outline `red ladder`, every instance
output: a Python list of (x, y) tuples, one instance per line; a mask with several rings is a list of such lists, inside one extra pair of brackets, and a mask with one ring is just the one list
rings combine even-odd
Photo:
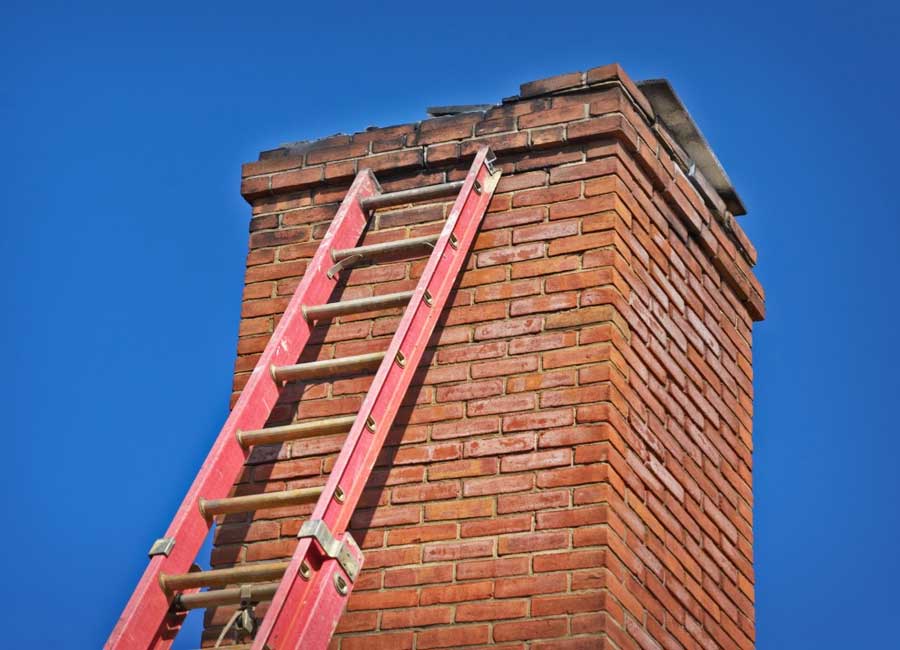
[[(363, 555), (346, 528), (471, 245), (501, 175), (487, 146), (478, 152), (465, 180), (385, 194), (369, 169), (359, 171), (253, 372), (166, 533), (151, 546), (149, 564), (104, 647), (108, 650), (160, 650), (170, 647), (189, 609), (238, 603), (245, 612), (248, 604), (273, 599), (252, 644), (253, 650), (326, 649), (361, 568)], [(298, 544), (290, 562), (241, 565), (229, 569), (190, 571), (215, 515), (316, 502), (312, 515), (300, 529)], [(252, 446), (343, 432), (349, 433), (325, 486), (228, 498)], [(339, 375), (373, 369), (378, 369), (358, 414), (264, 429), (284, 382)], [(310, 337), (314, 321), (405, 304), (409, 303), (386, 352), (296, 364)], [(434, 246), (415, 291), (326, 304), (337, 283), (340, 271), (361, 260), (376, 259), (385, 254)], [(459, 192), (441, 234), (355, 248), (373, 210), (452, 195)], [(224, 587), (231, 584), (240, 587), (200, 591), (204, 587)]]

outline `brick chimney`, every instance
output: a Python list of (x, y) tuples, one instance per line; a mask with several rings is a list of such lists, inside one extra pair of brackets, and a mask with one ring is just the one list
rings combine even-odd
[[(481, 647), (537, 650), (754, 648), (754, 609), (752, 535), (752, 323), (764, 317), (763, 290), (751, 271), (757, 254), (734, 217), (745, 210), (724, 171), (667, 81), (635, 83), (615, 64), (523, 84), (519, 94), (491, 107), (432, 109), (445, 117), (282, 146), (243, 167), (242, 194), (253, 208), (234, 388), (238, 395), (356, 172), (369, 166), (388, 191), (463, 178), (477, 148), (489, 143), (504, 174), (463, 273), (354, 518), (352, 533), (365, 551), (365, 565), (331, 646), (343, 650)], [(226, 517), (217, 527), (212, 568), (290, 557), (308, 506)], [(255, 448), (236, 494), (321, 485), (342, 443), (341, 435)], [(356, 413), (370, 381), (369, 376), (289, 387), (270, 424)], [(394, 332), (400, 310), (342, 318), (320, 328), (305, 361), (382, 350)], [(336, 300), (413, 289), (425, 259), (400, 259), (348, 272)], [(363, 243), (437, 233), (450, 203), (380, 212)], [(203, 645), (211, 645), (233, 610), (208, 611)]]

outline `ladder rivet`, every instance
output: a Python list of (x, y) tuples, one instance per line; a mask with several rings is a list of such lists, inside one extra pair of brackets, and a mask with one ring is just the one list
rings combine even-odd
[(374, 433), (376, 430), (376, 421), (371, 415), (367, 417), (366, 424), (366, 428), (370, 431)]
[(459, 244), (459, 242), (455, 234), (451, 233), (449, 239), (449, 244), (453, 249), (457, 249)]
[(341, 596), (345, 596), (348, 592), (348, 587), (347, 583), (341, 575), (335, 572), (334, 577), (334, 584), (337, 591)]
[(311, 573), (310, 568), (306, 561), (300, 563), (299, 574), (304, 580), (309, 580)]
[(480, 195), (482, 192), (482, 188), (481, 183), (477, 180), (474, 181), (473, 189), (476, 194)]
[(402, 368), (406, 366), (406, 358), (402, 351), (398, 351), (396, 355), (395, 360), (398, 366)]
[(346, 496), (342, 488), (339, 485), (334, 492), (334, 498), (336, 502), (341, 503), (345, 501)]
[(429, 291), (427, 290), (426, 290), (423, 295), (423, 299), (425, 303), (429, 307), (433, 305), (433, 298)]

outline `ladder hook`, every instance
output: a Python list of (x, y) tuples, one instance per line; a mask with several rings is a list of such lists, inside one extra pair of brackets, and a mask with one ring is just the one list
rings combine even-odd
[(252, 588), (248, 585), (241, 586), (241, 599), (240, 606), (229, 619), (219, 636), (216, 643), (215, 648), (220, 648), (222, 642), (229, 631), (233, 626), (235, 634), (235, 641), (239, 640), (240, 632), (252, 636), (257, 626), (257, 621), (253, 610), (254, 604), (252, 601)]
[(345, 258), (336, 263), (326, 272), (326, 276), (330, 279), (333, 279), (340, 271), (353, 265), (362, 259), (361, 255), (356, 254)]

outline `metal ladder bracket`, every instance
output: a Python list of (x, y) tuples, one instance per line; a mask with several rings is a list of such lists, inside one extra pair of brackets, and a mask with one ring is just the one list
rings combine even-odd
[(148, 556), (152, 558), (158, 555), (163, 555), (168, 557), (175, 545), (175, 539), (171, 537), (165, 537), (155, 540), (148, 552)]
[(486, 156), (484, 163), (490, 175), (494, 176), (498, 170), (497, 169), (494, 164), (497, 159), (495, 154), (491, 151), (488, 156)]
[(331, 559), (336, 559), (349, 578), (351, 582), (355, 582), (360, 570), (360, 563), (357, 558), (361, 555), (360, 549), (349, 532), (344, 533), (342, 541), (335, 538), (326, 523), (320, 519), (304, 521), (298, 534), (298, 539), (309, 538), (315, 539), (324, 554)]

